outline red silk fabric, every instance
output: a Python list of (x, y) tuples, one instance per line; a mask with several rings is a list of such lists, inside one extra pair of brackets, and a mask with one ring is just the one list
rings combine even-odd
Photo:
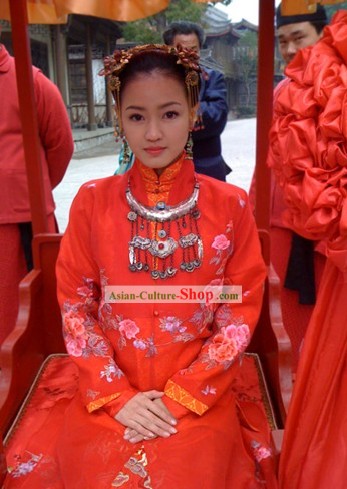
[(343, 272), (347, 271), (347, 148), (346, 140), (347, 132), (347, 11), (340, 11), (334, 18), (332, 25), (326, 28), (324, 38), (314, 46), (300, 51), (285, 73), (292, 79), (279, 94), (272, 128), (270, 132), (270, 144), (269, 165), (273, 167), (285, 194), (285, 201), (290, 210), (284, 217), (286, 224), (300, 234), (311, 239), (327, 239), (327, 255)]
[(347, 419), (345, 407), (347, 398), (346, 363), (347, 330), (346, 326), (347, 266), (347, 86), (347, 11), (342, 11), (336, 14), (331, 25), (325, 29), (323, 39), (312, 47), (302, 50), (288, 67), (286, 73), (291, 80), (279, 95), (273, 124), (270, 134), (270, 149), (269, 160), (283, 189), (288, 209), (284, 218), (289, 227), (310, 239), (326, 239), (328, 260), (322, 279), (316, 306), (308, 328), (300, 361), (292, 400), (287, 421), (280, 467), (280, 488), (285, 489), (323, 489), (330, 487), (341, 489), (346, 488), (347, 464)]

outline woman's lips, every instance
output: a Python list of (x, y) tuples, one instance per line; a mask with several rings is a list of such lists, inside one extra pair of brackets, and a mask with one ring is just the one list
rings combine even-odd
[(149, 155), (153, 156), (157, 156), (161, 155), (165, 148), (163, 147), (148, 147), (144, 149)]

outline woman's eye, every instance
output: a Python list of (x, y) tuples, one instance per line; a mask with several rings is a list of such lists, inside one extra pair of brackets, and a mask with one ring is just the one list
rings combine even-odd
[(178, 112), (174, 111), (169, 111), (165, 113), (164, 117), (168, 119), (173, 119), (177, 117), (179, 115)]
[(144, 117), (140, 114), (133, 114), (129, 116), (130, 120), (135, 121), (141, 121), (143, 118)]

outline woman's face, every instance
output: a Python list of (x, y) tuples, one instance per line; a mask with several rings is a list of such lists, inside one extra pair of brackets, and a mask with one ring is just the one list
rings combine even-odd
[(154, 71), (149, 74), (140, 74), (133, 81), (128, 81), (122, 92), (121, 103), (121, 114), (123, 131), (130, 147), (137, 158), (145, 165), (156, 170), (163, 169), (175, 160), (182, 152), (187, 141), (189, 131), (193, 124), (193, 118), (188, 103), (185, 87), (177, 79), (159, 71)]

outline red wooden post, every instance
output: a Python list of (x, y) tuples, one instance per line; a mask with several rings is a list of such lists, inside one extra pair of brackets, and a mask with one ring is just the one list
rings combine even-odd
[[(269, 228), (270, 200), (270, 172), (266, 165), (266, 161), (268, 149), (268, 135), (272, 120), (273, 104), (274, 52), (274, 0), (259, 0), (259, 29), (258, 52), (258, 89), (256, 145), (256, 218), (258, 229), (266, 232)], [(269, 263), (269, 243), (264, 251), (265, 262)]]
[(34, 235), (48, 231), (47, 222), (47, 217), (45, 201), (42, 170), (40, 154), (39, 135), (35, 100), (29, 37), (28, 34), (28, 22), (26, 0), (10, 0), (10, 7), (13, 45), (15, 57), (19, 104), (22, 124), (23, 140), (28, 182), (33, 231)]

